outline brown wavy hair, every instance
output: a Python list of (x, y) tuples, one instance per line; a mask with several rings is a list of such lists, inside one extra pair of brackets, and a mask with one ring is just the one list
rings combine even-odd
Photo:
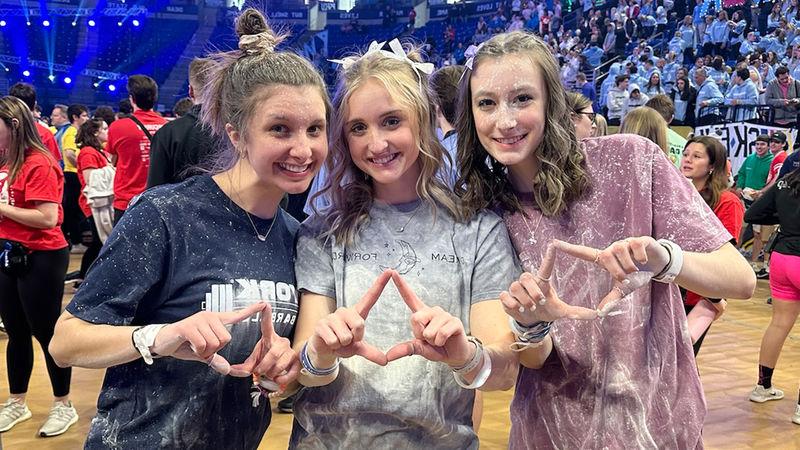
[(699, 194), (711, 209), (716, 207), (723, 192), (729, 189), (728, 185), (727, 164), (727, 151), (724, 145), (717, 139), (710, 136), (695, 136), (687, 141), (684, 151), (691, 143), (697, 143), (703, 146), (709, 159), (709, 164), (711, 172), (707, 177), (705, 187), (699, 191)]
[[(542, 74), (547, 95), (544, 134), (540, 146), (533, 151), (540, 164), (538, 172), (530, 182), (536, 204), (543, 214), (551, 217), (559, 215), (589, 190), (590, 182), (586, 167), (585, 156), (575, 135), (574, 126), (559, 73), (559, 67), (548, 47), (539, 37), (523, 32), (511, 32), (497, 35), (484, 43), (474, 58), (472, 67), (476, 68), (485, 60), (516, 54), (529, 57), (533, 66)], [(470, 83), (473, 71), (468, 68), (459, 85), (460, 102), (456, 126), (458, 134), (458, 158), (460, 177), (456, 185), (456, 193), (461, 196), (466, 208), (472, 213), (483, 209), (497, 206), (510, 211), (523, 211), (507, 175), (508, 169), (489, 154), (480, 142), (474, 122), (472, 107), (472, 95)]]
[[(349, 114), (348, 104), (351, 94), (371, 79), (380, 82), (390, 95), (409, 115), (415, 135), (419, 137), (415, 143), (419, 152), (418, 162), (421, 166), (421, 172), (416, 184), (416, 192), (422, 200), (428, 203), (434, 216), (441, 206), (457, 220), (464, 221), (468, 216), (453, 193), (437, 175), (449, 155), (437, 138), (435, 130), (436, 120), (434, 97), (429, 88), (427, 77), (413, 68), (409, 62), (387, 56), (378, 51), (350, 57), (352, 62), (340, 69), (334, 96), (330, 130), (330, 152), (326, 165), (329, 176), (320, 192), (313, 196), (311, 201), (320, 196), (326, 196), (330, 201), (330, 206), (321, 214), (329, 230), (324, 234), (334, 237), (337, 242), (349, 245), (353, 243), (360, 227), (367, 223), (374, 196), (372, 183), (352, 160), (346, 137), (345, 125)], [(418, 63), (421, 59), (417, 51), (412, 49), (408, 54), (409, 59)]]

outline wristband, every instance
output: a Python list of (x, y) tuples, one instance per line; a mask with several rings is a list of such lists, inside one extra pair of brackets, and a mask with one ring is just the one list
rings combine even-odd
[(491, 360), (488, 352), (482, 351), (483, 363), (480, 370), (476, 375), (472, 383), (467, 383), (462, 374), (455, 372), (453, 374), (456, 383), (463, 388), (468, 389), (477, 389), (483, 386), (490, 376), (491, 374)]
[(509, 325), (513, 333), (518, 341), (511, 345), (512, 350), (519, 351), (532, 347), (538, 346), (550, 332), (552, 322), (540, 321), (528, 326), (522, 325), (513, 318), (509, 316)]
[(682, 269), (683, 263), (683, 250), (675, 243), (665, 239), (659, 239), (657, 242), (667, 250), (670, 256), (670, 259), (668, 263), (660, 273), (652, 277), (653, 281), (664, 283), (672, 283), (678, 275)]
[(154, 345), (155, 338), (161, 330), (167, 324), (151, 324), (153, 325), (141, 326), (134, 330), (131, 337), (134, 348), (138, 351), (144, 360), (145, 364), (152, 365), (154, 356), (149, 349)]
[(470, 336), (466, 339), (470, 342), (475, 345), (476, 350), (472, 358), (463, 365), (459, 367), (451, 367), (453, 372), (459, 374), (464, 374), (468, 373), (474, 369), (480, 364), (483, 351), (483, 346), (480, 340), (473, 336)]
[(306, 342), (303, 347), (300, 353), (300, 360), (304, 371), (310, 375), (320, 377), (327, 376), (337, 371), (339, 367), (340, 360), (337, 358), (333, 366), (329, 368), (322, 369), (318, 369), (314, 367), (307, 353), (307, 348), (308, 342)]

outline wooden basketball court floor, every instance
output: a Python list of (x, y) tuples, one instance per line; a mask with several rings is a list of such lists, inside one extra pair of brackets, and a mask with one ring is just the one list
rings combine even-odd
[[(746, 301), (732, 301), (726, 314), (712, 326), (698, 358), (698, 362), (708, 405), (708, 413), (704, 430), (705, 447), (711, 449), (800, 449), (800, 425), (792, 424), (791, 419), (795, 407), (800, 379), (800, 327), (795, 327), (786, 342), (773, 378), (773, 384), (787, 392), (784, 400), (758, 404), (750, 402), (746, 399), (756, 380), (758, 353), (761, 337), (770, 320), (771, 306), (764, 302), (769, 292), (768, 281), (759, 281), (755, 297)], [(104, 372), (100, 370), (78, 369), (73, 370), (71, 397), (80, 415), (80, 421), (62, 436), (51, 438), (39, 438), (35, 434), (48, 413), (52, 398), (52, 394), (38, 343), (34, 343), (36, 357), (28, 398), (28, 404), (33, 413), (33, 418), (2, 434), (2, 443), (5, 449), (81, 449), (95, 409), (95, 405)], [(506, 449), (509, 426), (508, 409), (511, 392), (486, 393), (483, 422), (479, 433), (482, 449)], [(259, 449), (265, 450), (285, 449), (291, 427), (291, 415), (277, 413), (273, 414), (273, 421)], [(0, 368), (0, 399), (5, 400), (8, 391), (5, 363), (6, 336), (0, 334)], [(73, 254), (71, 267), (77, 267), (80, 258)], [(73, 296), (68, 292), (64, 298), (65, 305)]]

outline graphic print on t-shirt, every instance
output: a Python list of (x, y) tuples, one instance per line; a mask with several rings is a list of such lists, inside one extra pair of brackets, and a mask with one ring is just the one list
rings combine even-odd
[(386, 270), (391, 269), (396, 270), (399, 274), (404, 275), (408, 274), (420, 261), (414, 248), (407, 241), (401, 240), (395, 240), (396, 247), (385, 242), (384, 246), (387, 250), (387, 257), (389, 261), (398, 261), (392, 266), (386, 266), (380, 265), (381, 270)]
[[(297, 295), (295, 286), (284, 282), (277, 282), (269, 280), (243, 279), (232, 279), (228, 284), (212, 284), (210, 291), (205, 293), (205, 300), (200, 307), (204, 310), (211, 312), (228, 312), (243, 309), (254, 303), (265, 301), (270, 303), (272, 310), (272, 318), (276, 331), (279, 335), (283, 328), (292, 329), (297, 319), (298, 309)], [(261, 322), (260, 313), (247, 319), (251, 322)]]

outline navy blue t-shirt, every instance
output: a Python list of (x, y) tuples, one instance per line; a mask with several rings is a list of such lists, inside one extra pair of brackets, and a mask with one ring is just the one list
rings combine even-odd
[[(297, 317), (298, 306), (293, 266), (295, 237), (299, 224), (280, 208), (267, 241), (259, 241), (245, 212), (224, 194), (210, 176), (198, 176), (177, 185), (162, 186), (149, 190), (130, 206), (123, 219), (115, 228), (67, 310), (76, 317), (93, 324), (138, 325), (176, 322), (200, 311), (227, 311), (238, 310), (263, 299), (271, 303), (275, 330), (279, 335), (291, 338)], [(251, 395), (252, 379), (220, 375), (202, 363), (164, 357), (147, 366), (142, 359), (108, 368), (85, 448), (219, 448), (244, 449), (257, 448), (271, 420), (269, 402), (263, 399), (258, 407), (253, 407)], [(231, 327), (232, 341), (218, 353), (233, 364), (243, 362), (260, 338), (259, 315)], [(255, 226), (263, 235), (273, 222), (252, 216)]]

